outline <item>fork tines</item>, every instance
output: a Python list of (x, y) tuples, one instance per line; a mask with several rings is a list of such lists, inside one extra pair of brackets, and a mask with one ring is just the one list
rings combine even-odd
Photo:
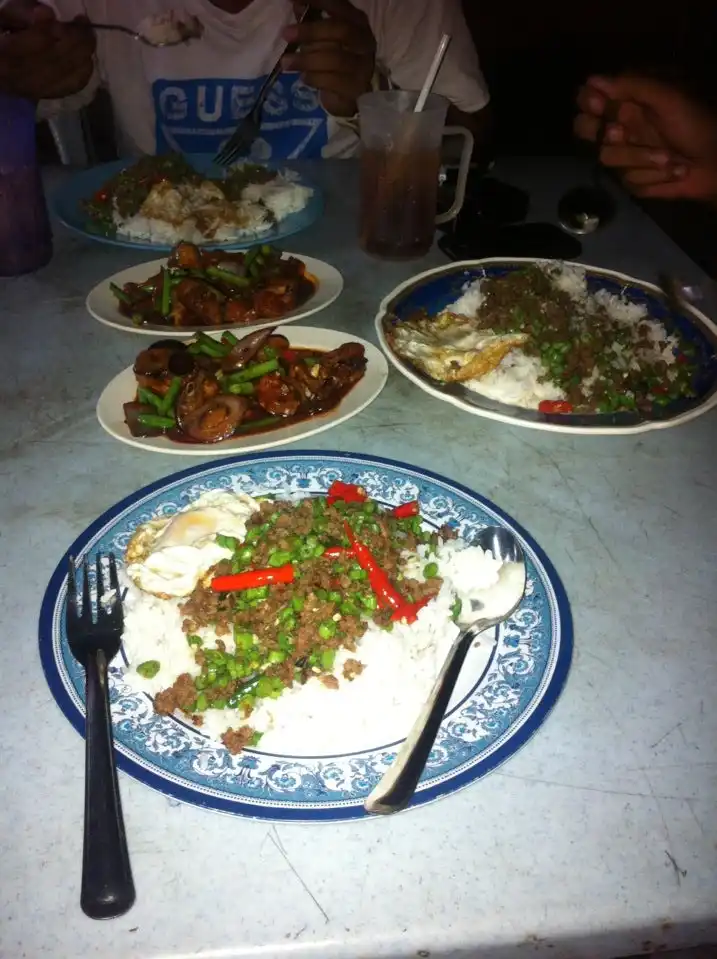
[(117, 628), (122, 625), (123, 614), (115, 555), (111, 553), (107, 556), (109, 591), (105, 591), (105, 581), (102, 556), (99, 552), (95, 557), (96, 589), (97, 593), (96, 616), (93, 615), (93, 605), (91, 600), (89, 571), (90, 559), (86, 557), (81, 565), (82, 573), (82, 588), (81, 611), (78, 612), (77, 600), (78, 596), (77, 570), (74, 557), (69, 555), (67, 614), (68, 622), (86, 628), (96, 624)]

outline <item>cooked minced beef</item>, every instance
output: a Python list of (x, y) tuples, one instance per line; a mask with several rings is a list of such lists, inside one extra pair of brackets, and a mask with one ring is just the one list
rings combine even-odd
[[(244, 543), (232, 541), (233, 559), (219, 563), (204, 583), (200, 583), (181, 606), (184, 631), (193, 647), (200, 674), (194, 678), (184, 673), (173, 686), (156, 696), (157, 712), (170, 713), (178, 709), (192, 715), (198, 725), (205, 709), (233, 707), (245, 721), (261, 698), (279, 696), (283, 690), (316, 676), (330, 689), (340, 686), (334, 671), (334, 658), (339, 648), (353, 652), (371, 622), (390, 630), (393, 608), (382, 608), (366, 571), (348, 552), (347, 522), (357, 540), (366, 546), (406, 604), (434, 598), (443, 583), (438, 576), (422, 582), (401, 576), (402, 551), (414, 552), (419, 545), (436, 546), (439, 534), (426, 532), (419, 517), (398, 518), (370, 503), (330, 505), (323, 496), (298, 502), (264, 501), (249, 522)], [(212, 578), (246, 571), (277, 568), (290, 563), (295, 573), (292, 583), (221, 592), (211, 590)], [(234, 753), (252, 741), (253, 730), (246, 725), (225, 735), (224, 743)], [(342, 676), (351, 681), (365, 668), (357, 659), (346, 660)], [(217, 635), (216, 649), (204, 648), (199, 634), (208, 627)], [(456, 534), (446, 527), (439, 532), (444, 540)]]
[(249, 726), (245, 725), (237, 729), (230, 728), (221, 737), (223, 743), (231, 754), (239, 754), (246, 746), (250, 744), (255, 734), (254, 730)]
[(349, 659), (344, 663), (343, 670), (343, 675), (346, 680), (351, 681), (365, 669), (364, 664), (355, 659)]
[(489, 277), (481, 282), (480, 290), (484, 297), (477, 315), (482, 327), (500, 333), (526, 333), (530, 336), (521, 349), (527, 354), (539, 357), (546, 370), (545, 378), (560, 387), (575, 410), (605, 412), (634, 409), (649, 410), (653, 405), (693, 395), (691, 383), (695, 372), (692, 347), (683, 340), (678, 330), (674, 334), (679, 344), (675, 357), (666, 362), (663, 356), (671, 354), (666, 341), (653, 342), (649, 317), (636, 324), (627, 324), (614, 318), (605, 306), (589, 299), (584, 305), (556, 286), (548, 273), (535, 265), (497, 277)]

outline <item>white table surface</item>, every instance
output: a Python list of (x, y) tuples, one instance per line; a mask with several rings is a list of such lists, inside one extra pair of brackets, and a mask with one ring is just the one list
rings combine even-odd
[[(452, 797), (396, 817), (328, 825), (268, 825), (181, 805), (121, 774), (121, 785), (138, 901), (124, 918), (94, 923), (79, 911), (83, 792), (83, 744), (48, 694), (37, 651), (37, 614), (49, 576), (66, 547), (99, 513), (135, 489), (189, 463), (114, 443), (95, 422), (94, 403), (107, 381), (132, 360), (141, 339), (100, 326), (84, 312), (84, 295), (97, 280), (150, 256), (84, 242), (57, 228), (53, 262), (34, 276), (0, 281), (2, 381), (0, 534), (4, 583), (0, 635), (2, 706), (0, 942), (1, 959), (156, 959), (160, 957), (350, 959), (515, 959), (536, 953), (556, 959), (603, 957), (717, 940), (717, 413), (670, 431), (609, 439), (555, 435), (492, 423), (435, 402), (392, 371), (387, 389), (369, 409), (345, 425), (297, 446), (383, 454), (442, 472), (494, 500), (536, 536), (563, 576), (575, 619), (575, 655), (565, 692), (541, 731), (501, 769)], [(380, 264), (360, 254), (355, 243), (356, 171), (339, 162), (312, 171), (327, 186), (327, 213), (320, 224), (286, 244), (292, 251), (328, 258), (345, 275), (346, 289), (336, 305), (311, 321), (373, 338), (373, 318), (380, 296), (413, 272), (444, 261), (439, 251), (417, 264)], [(653, 280), (662, 266), (704, 283), (699, 270), (627, 200), (615, 225), (585, 241), (584, 260)], [(577, 178), (570, 163), (523, 160), (500, 164), (498, 173), (534, 192), (533, 218), (551, 217), (560, 190)]]

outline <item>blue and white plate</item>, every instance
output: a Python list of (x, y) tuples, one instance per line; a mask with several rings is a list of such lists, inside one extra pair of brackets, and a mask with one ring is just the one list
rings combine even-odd
[[(437, 528), (449, 522), (468, 540), (486, 525), (502, 525), (518, 536), (527, 557), (528, 583), (524, 601), (498, 633), (495, 644), (484, 644), (464, 666), (461, 684), (445, 718), (412, 805), (421, 805), (449, 794), (480, 778), (508, 759), (538, 730), (556, 701), (566, 679), (572, 654), (572, 627), (569, 606), (561, 582), (541, 548), (510, 517), (469, 489), (435, 474), (387, 459), (331, 452), (303, 452), (292, 455), (263, 454), (198, 466), (141, 489), (115, 506), (88, 527), (67, 552), (77, 557), (111, 550), (121, 556), (135, 528), (155, 516), (172, 514), (207, 490), (233, 488), (257, 495), (324, 494), (335, 479), (362, 484), (374, 500), (390, 505), (419, 497), (423, 516)], [(110, 693), (119, 766), (139, 780), (179, 800), (228, 813), (272, 820), (315, 821), (340, 820), (363, 817), (363, 802), (393, 760), (400, 742), (369, 742), (360, 751), (331, 755), (271, 755), (256, 749), (234, 756), (202, 735), (200, 730), (173, 718), (155, 715), (150, 697), (133, 691), (122, 680), (120, 664), (110, 669)], [(64, 556), (52, 577), (43, 600), (39, 628), (40, 655), (49, 686), (62, 711), (81, 733), (84, 726), (84, 674), (68, 650), (64, 624), (68, 559)]]
[[(99, 189), (113, 176), (135, 161), (131, 159), (123, 159), (100, 165), (79, 172), (62, 185), (52, 198), (52, 207), (59, 220), (72, 231), (92, 240), (111, 245), (157, 252), (169, 252), (173, 247), (168, 244), (161, 244), (119, 236), (103, 235), (83, 210), (83, 202), (92, 198)], [(305, 208), (288, 216), (268, 231), (227, 243), (211, 243), (212, 248), (232, 250), (246, 249), (260, 242), (277, 243), (290, 236), (306, 229), (319, 219), (323, 211), (323, 195), (317, 186), (293, 171), (288, 171), (293, 182), (311, 187), (314, 192)], [(224, 171), (213, 164), (211, 156), (202, 154), (186, 154), (186, 160), (201, 174), (214, 177), (223, 176)], [(265, 164), (271, 169), (281, 172), (286, 172), (281, 164)]]
[(651, 284), (620, 273), (579, 263), (566, 263), (586, 271), (588, 290), (592, 293), (603, 290), (644, 306), (652, 317), (663, 323), (668, 332), (676, 329), (695, 350), (698, 366), (693, 385), (696, 396), (653, 409), (649, 414), (622, 412), (607, 414), (547, 414), (495, 401), (456, 384), (442, 384), (429, 378), (393, 351), (385, 335), (387, 325), (399, 323), (420, 311), (435, 315), (459, 298), (467, 284), (479, 279), (499, 277), (532, 264), (550, 262), (534, 258), (485, 258), (478, 260), (456, 262), (418, 274), (396, 287), (381, 303), (375, 321), (379, 343), (391, 362), (407, 379), (432, 396), (476, 415), (511, 424), (558, 432), (611, 435), (642, 432), (675, 426), (695, 418), (717, 405), (717, 326), (704, 314), (690, 306), (678, 314), (671, 311), (660, 289)]

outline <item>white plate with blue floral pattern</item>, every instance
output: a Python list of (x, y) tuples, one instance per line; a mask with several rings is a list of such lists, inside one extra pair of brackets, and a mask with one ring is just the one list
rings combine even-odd
[[(79, 558), (110, 550), (121, 556), (136, 526), (156, 516), (172, 514), (208, 489), (237, 489), (256, 495), (323, 495), (335, 479), (361, 484), (376, 501), (390, 506), (418, 497), (424, 519), (437, 529), (448, 522), (468, 541), (483, 526), (498, 524), (510, 529), (520, 540), (527, 557), (528, 581), (525, 598), (511, 619), (496, 631), (495, 642), (482, 645), (465, 664), (460, 685), (448, 711), (411, 806), (418, 806), (447, 795), (479, 779), (511, 757), (541, 725), (558, 698), (567, 676), (572, 652), (572, 624), (567, 598), (558, 576), (540, 547), (507, 515), (468, 488), (433, 473), (390, 460), (343, 453), (315, 451), (290, 455), (266, 453), (195, 466), (144, 488), (109, 509), (77, 538), (67, 553)], [(191, 726), (170, 717), (156, 715), (149, 697), (131, 690), (122, 680), (122, 664), (118, 661), (110, 667), (110, 692), (118, 765), (130, 775), (175, 799), (227, 813), (277, 821), (334, 821), (364, 817), (363, 802), (394, 759), (400, 742), (371, 742), (358, 751), (334, 755), (274, 755), (250, 748), (235, 757)], [(66, 554), (55, 569), (43, 601), (39, 627), (40, 656), (50, 689), (64, 714), (81, 733), (84, 728), (84, 674), (69, 652), (64, 625), (68, 562)]]

